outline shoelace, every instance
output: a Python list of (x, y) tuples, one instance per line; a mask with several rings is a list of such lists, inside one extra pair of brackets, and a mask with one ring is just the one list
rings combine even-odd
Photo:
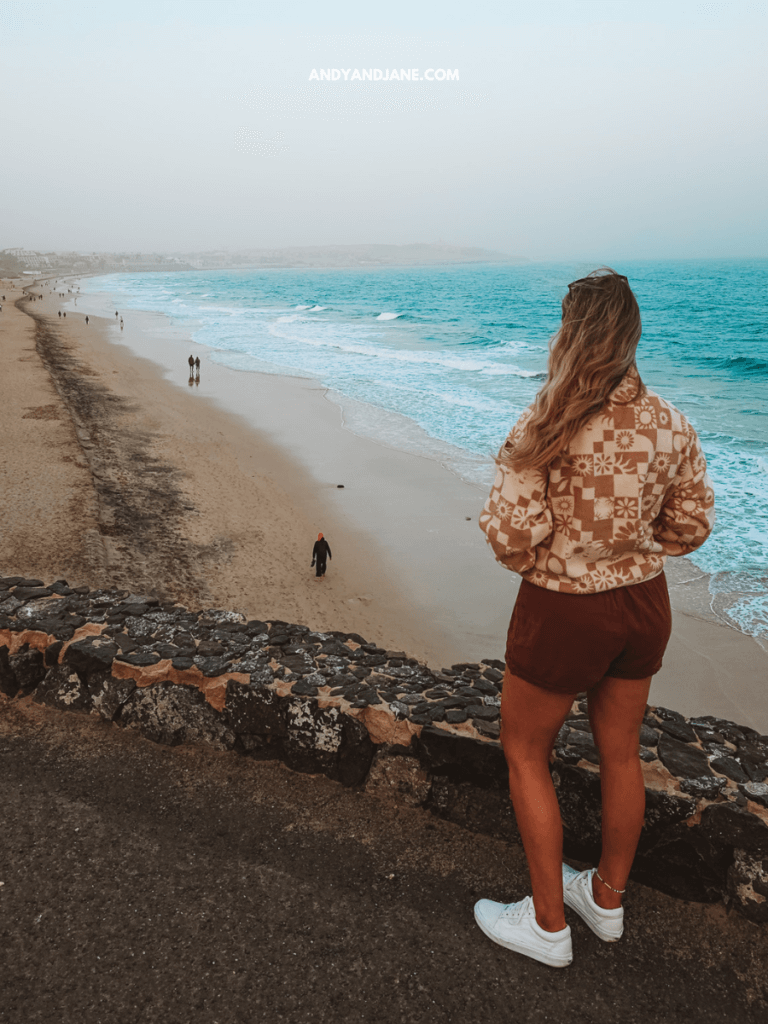
[(564, 889), (570, 889), (579, 885), (583, 886), (591, 880), (589, 873), (585, 876), (582, 872), (578, 874), (574, 875), (566, 882), (564, 882)]
[(526, 897), (524, 900), (517, 903), (513, 903), (506, 906), (499, 916), (506, 919), (511, 920), (522, 917), (527, 912), (529, 908), (530, 897)]

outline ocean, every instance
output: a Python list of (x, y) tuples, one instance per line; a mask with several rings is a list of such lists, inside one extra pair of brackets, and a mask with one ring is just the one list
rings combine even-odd
[[(592, 263), (522, 263), (338, 270), (292, 269), (121, 274), (83, 280), (81, 294), (112, 295), (116, 308), (161, 312), (211, 350), (210, 359), (238, 370), (307, 376), (356, 401), (353, 428), (394, 446), (431, 453), (429, 438), (453, 446), (440, 454), (461, 474), (485, 486), (493, 473), (488, 458), (495, 454), (517, 416), (530, 403), (544, 379), (549, 340), (559, 326), (561, 301), (569, 282), (595, 269)], [(613, 268), (627, 275), (640, 305), (644, 328), (637, 359), (643, 381), (683, 411), (699, 432), (716, 492), (717, 521), (712, 538), (689, 558), (709, 577), (710, 594), (729, 594), (727, 617), (739, 630), (768, 642), (768, 326), (766, 319), (768, 260), (625, 261)]]

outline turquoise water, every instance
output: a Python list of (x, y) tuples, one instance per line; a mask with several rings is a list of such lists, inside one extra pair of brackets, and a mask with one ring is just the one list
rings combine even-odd
[[(163, 312), (213, 350), (211, 358), (236, 369), (308, 375), (349, 397), (408, 417), (433, 437), (479, 455), (494, 455), (512, 423), (541, 386), (546, 365), (548, 341), (559, 325), (561, 300), (570, 281), (594, 269), (593, 265), (537, 263), (525, 265), (468, 265), (440, 267), (315, 270), (213, 271), (113, 275), (85, 281), (84, 292), (112, 293), (123, 307)], [(741, 593), (727, 614), (745, 632), (768, 637), (768, 326), (766, 319), (768, 260), (625, 262), (613, 268), (627, 275), (640, 304), (644, 325), (637, 360), (644, 381), (685, 412), (699, 433), (716, 489), (718, 519), (714, 535), (691, 559), (705, 572), (717, 575), (711, 593)]]

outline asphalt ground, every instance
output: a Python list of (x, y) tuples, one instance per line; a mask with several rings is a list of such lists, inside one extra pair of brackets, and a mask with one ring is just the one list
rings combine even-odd
[(163, 748), (98, 719), (1, 699), (0, 710), (0, 1021), (12, 1024), (322, 1024), (326, 1022), (531, 1022), (582, 1024), (663, 1024), (683, 1021), (748, 1023), (768, 1020), (768, 930), (717, 907), (689, 904), (633, 884), (628, 893), (625, 937), (615, 945), (604, 945), (567, 909), (574, 940), (574, 962), (568, 969), (552, 969), (494, 945), (475, 926), (471, 908), (481, 896), (512, 902), (529, 892), (522, 849), (463, 830), (420, 809), (397, 806), (317, 776), (295, 774), (283, 766), (192, 747)]

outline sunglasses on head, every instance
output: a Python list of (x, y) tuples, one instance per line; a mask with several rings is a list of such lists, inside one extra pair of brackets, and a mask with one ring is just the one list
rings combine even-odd
[(608, 277), (614, 277), (623, 280), (628, 283), (628, 279), (625, 275), (613, 274), (605, 274), (595, 277), (588, 277), (577, 280), (568, 285), (568, 290), (581, 286), (593, 286), (598, 282)]

